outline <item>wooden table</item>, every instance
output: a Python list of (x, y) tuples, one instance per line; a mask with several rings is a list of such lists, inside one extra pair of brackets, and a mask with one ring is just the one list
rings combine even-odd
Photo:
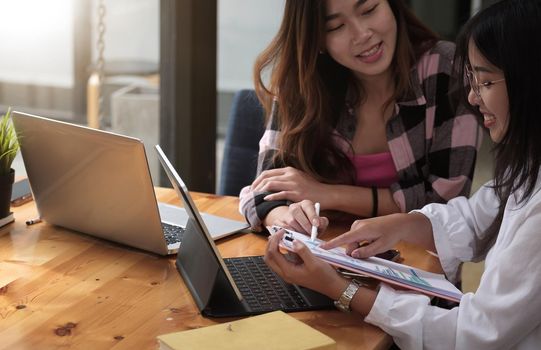
[[(51, 349), (60, 348), (95, 349), (157, 349), (156, 335), (205, 326), (231, 319), (209, 319), (201, 316), (174, 265), (174, 257), (161, 257), (43, 223), (27, 226), (24, 221), (37, 217), (34, 201), (13, 209), (17, 221), (0, 229), (0, 328), (0, 349)], [(361, 316), (330, 311), (293, 313), (292, 315), (336, 340), (340, 349), (386, 349), (392, 342), (391, 338), (379, 329), (363, 322)], [(259, 235), (245, 233), (218, 241), (218, 247), (224, 257), (263, 254), (266, 239)], [(196, 204), (201, 211), (242, 220), (238, 210), (238, 198), (193, 193)], [(441, 272), (437, 259), (417, 248), (401, 244), (399, 248), (405, 258), (405, 263), (435, 272)], [(159, 201), (181, 205), (175, 194), (171, 189), (156, 188)]]

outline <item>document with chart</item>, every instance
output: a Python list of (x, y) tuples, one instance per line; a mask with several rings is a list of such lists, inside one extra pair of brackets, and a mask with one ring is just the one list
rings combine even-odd
[[(459, 302), (462, 296), (462, 292), (451, 283), (441, 274), (437, 274), (414, 268), (410, 266), (374, 257), (363, 259), (357, 259), (347, 255), (344, 248), (340, 247), (328, 250), (323, 249), (318, 246), (324, 242), (318, 239), (311, 241), (309, 236), (290, 230), (285, 229), (286, 233), (282, 239), (281, 246), (286, 249), (291, 250), (293, 240), (299, 240), (309, 247), (313, 254), (335, 266), (369, 277), (372, 277), (382, 281), (426, 294), (443, 298), (449, 300)], [(271, 235), (283, 228), (277, 226), (267, 227)]]

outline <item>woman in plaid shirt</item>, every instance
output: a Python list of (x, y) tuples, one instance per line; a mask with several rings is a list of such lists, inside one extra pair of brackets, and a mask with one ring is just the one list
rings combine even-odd
[[(256, 91), (269, 116), (266, 130), (261, 140), (256, 181), (241, 191), (240, 209), (256, 231), (273, 224), (290, 227), (300, 232), (309, 232), (312, 224), (323, 230), (329, 222), (315, 214), (314, 203), (319, 202), (322, 210), (331, 210), (366, 217), (409, 211), (432, 202), (445, 202), (457, 196), (469, 195), (481, 130), (475, 117), (449, 95), (454, 47), (452, 43), (439, 41), (436, 35), (423, 25), (400, 0), (287, 0), (280, 30), (270, 45), (258, 58), (255, 65)], [(266, 84), (263, 80), (269, 69), (271, 78)]]

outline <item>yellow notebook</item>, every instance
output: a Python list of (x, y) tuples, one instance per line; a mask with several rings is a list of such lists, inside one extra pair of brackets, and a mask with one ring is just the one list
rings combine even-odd
[(282, 311), (278, 311), (206, 327), (158, 336), (161, 350), (178, 350), (203, 349), (232, 350), (253, 349), (262, 350), (266, 349), (279, 350), (293, 350), (313, 349), (324, 350), (336, 349), (336, 344), (334, 340)]

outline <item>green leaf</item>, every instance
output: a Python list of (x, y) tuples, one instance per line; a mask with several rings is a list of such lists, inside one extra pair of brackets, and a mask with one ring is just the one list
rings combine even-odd
[(11, 115), (11, 107), (9, 107), (7, 112), (4, 116), (0, 117), (0, 175), (8, 174), (11, 168), (13, 161), (17, 154), (19, 147), (18, 136), (12, 122)]

